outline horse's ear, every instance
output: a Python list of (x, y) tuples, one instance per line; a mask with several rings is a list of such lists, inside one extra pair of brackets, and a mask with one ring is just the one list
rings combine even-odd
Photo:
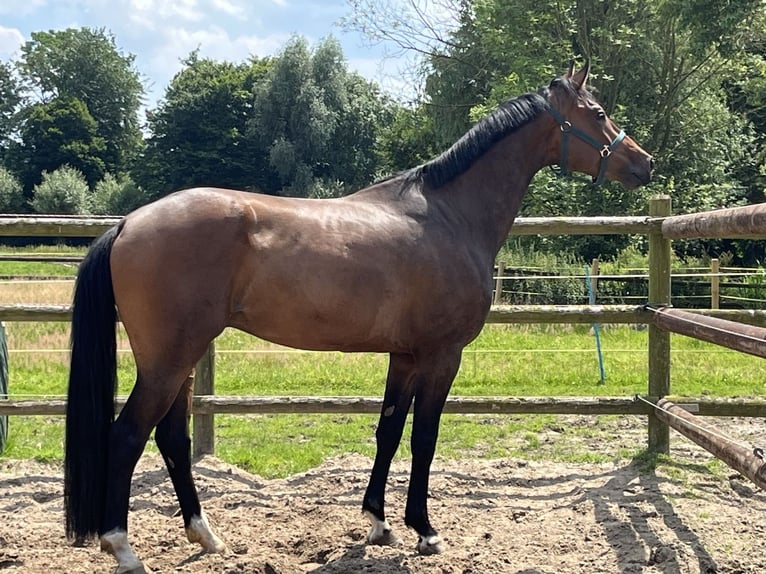
[(588, 79), (590, 64), (586, 59), (585, 65), (576, 73), (572, 74), (572, 69), (570, 72), (571, 79), (575, 87), (578, 91), (586, 89), (587, 79)]
[(571, 79), (574, 73), (575, 67), (575, 63), (574, 59), (570, 61), (569, 70), (565, 73), (564, 78), (567, 79)]

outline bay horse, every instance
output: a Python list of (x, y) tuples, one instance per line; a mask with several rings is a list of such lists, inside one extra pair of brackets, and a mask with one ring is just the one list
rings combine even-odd
[[(462, 349), (480, 333), (491, 304), (493, 262), (510, 229), (533, 175), (545, 166), (559, 165), (563, 171), (577, 171), (635, 188), (650, 181), (653, 158), (616, 127), (587, 89), (588, 65), (568, 72), (538, 91), (506, 101), (434, 160), (338, 199), (300, 199), (208, 188), (180, 191), (134, 211), (95, 241), (79, 269), (74, 292), (65, 449), (65, 507), (67, 536), (83, 540), (99, 535), (102, 549), (115, 555), (118, 573), (145, 571), (127, 541), (129, 494), (133, 471), (152, 430), (176, 491), (188, 539), (215, 553), (226, 549), (205, 518), (192, 478), (188, 424), (191, 401), (190, 374), (211, 341), (229, 326), (279, 344), (302, 349), (389, 353), (390, 359), (376, 439), (376, 454), (361, 508), (372, 524), (367, 541), (372, 544), (398, 544), (385, 515), (384, 492), (392, 458), (399, 444), (410, 406), (414, 402), (411, 448), (412, 461), (404, 522), (418, 534), (417, 550), (424, 555), (442, 552), (442, 542), (427, 513), (429, 473), (435, 450), (441, 413), (461, 360)], [(116, 383), (115, 333), (118, 314), (128, 335), (138, 372), (135, 385), (116, 421), (114, 403)]]

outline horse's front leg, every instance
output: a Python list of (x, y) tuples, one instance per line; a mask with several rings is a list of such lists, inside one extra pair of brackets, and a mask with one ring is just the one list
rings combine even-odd
[(430, 522), (427, 509), (427, 502), (430, 468), (435, 452), (441, 414), (449, 391), (460, 364), (462, 348), (451, 352), (445, 351), (420, 359), (418, 367), (418, 384), (416, 389), (412, 433), (411, 438), (412, 464), (405, 518), (405, 523), (416, 531), (419, 536), (417, 548), (419, 553), (427, 555), (441, 553), (443, 549), (442, 540)]
[(377, 451), (367, 490), (363, 502), (363, 511), (372, 524), (367, 540), (369, 544), (384, 545), (400, 545), (401, 541), (393, 532), (385, 516), (384, 493), (392, 459), (399, 445), (414, 391), (414, 358), (409, 355), (397, 355), (391, 354), (383, 404), (376, 434)]

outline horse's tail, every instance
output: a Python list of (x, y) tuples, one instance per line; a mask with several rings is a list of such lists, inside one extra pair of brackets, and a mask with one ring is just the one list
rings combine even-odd
[(104, 505), (106, 485), (106, 465), (109, 431), (115, 415), (114, 402), (117, 381), (116, 368), (116, 312), (110, 265), (111, 248), (123, 225), (119, 224), (111, 228), (94, 242), (79, 268), (75, 286), (71, 332), (71, 358), (66, 415), (64, 498), (67, 536), (82, 540), (99, 533)]

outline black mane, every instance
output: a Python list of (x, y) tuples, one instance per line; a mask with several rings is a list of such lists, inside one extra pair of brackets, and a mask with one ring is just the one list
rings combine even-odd
[(547, 87), (537, 92), (525, 94), (505, 102), (475, 125), (454, 144), (448, 149), (432, 160), (405, 173), (405, 188), (416, 183), (421, 183), (433, 188), (441, 187), (463, 173), (493, 145), (511, 133), (533, 120), (542, 112), (548, 109), (549, 105), (545, 97)]

